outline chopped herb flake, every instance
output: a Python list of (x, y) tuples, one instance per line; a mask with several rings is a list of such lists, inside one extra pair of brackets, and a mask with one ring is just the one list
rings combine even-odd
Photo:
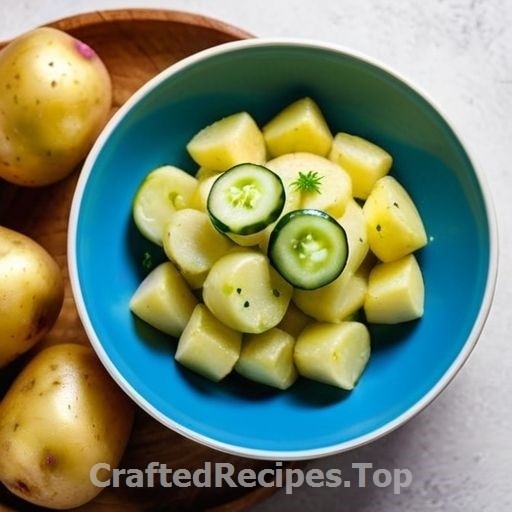
[(144, 269), (149, 270), (152, 266), (153, 265), (152, 258), (151, 254), (149, 252), (145, 252), (143, 255), (142, 261), (142, 265)]

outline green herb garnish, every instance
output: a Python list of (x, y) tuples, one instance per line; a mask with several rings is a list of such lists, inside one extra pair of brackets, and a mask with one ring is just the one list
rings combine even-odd
[(319, 175), (317, 171), (309, 171), (306, 173), (300, 171), (296, 180), (292, 184), (293, 188), (298, 191), (309, 193), (320, 193), (320, 187), (323, 176)]
[(152, 257), (150, 253), (146, 251), (143, 255), (142, 262), (142, 267), (146, 270), (150, 270), (153, 265)]

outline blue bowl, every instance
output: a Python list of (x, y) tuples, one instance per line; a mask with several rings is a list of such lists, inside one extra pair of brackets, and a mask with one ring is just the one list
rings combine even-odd
[[(173, 65), (146, 84), (116, 114), (98, 139), (83, 168), (73, 201), (69, 229), (69, 261), (72, 287), (81, 319), (92, 344), (106, 368), (133, 400), (164, 425), (207, 446), (243, 456), (281, 460), (306, 459), (344, 451), (371, 441), (395, 429), (430, 403), (456, 374), (475, 345), (491, 305), (497, 270), (497, 237), (492, 202), (483, 180), (456, 133), (440, 112), (423, 93), (388, 68), (347, 49), (312, 41), (255, 39), (226, 44), (200, 52)], [(185, 144), (200, 128), (230, 113), (246, 109), (261, 125), (292, 100), (308, 95), (316, 100), (333, 131), (353, 132), (384, 146), (394, 157), (393, 173), (409, 192), (423, 217), (430, 243), (418, 253), (426, 288), (425, 314), (422, 320), (398, 326), (372, 326), (372, 357), (357, 387), (349, 393), (301, 379), (286, 392), (271, 391), (234, 375), (219, 384), (212, 383), (174, 363), (175, 343), (132, 317), (127, 304), (144, 275), (143, 256), (149, 250), (155, 262), (165, 258), (159, 249), (139, 236), (131, 218), (131, 202), (138, 184), (152, 168), (168, 163), (193, 171), (197, 168), (186, 153)]]

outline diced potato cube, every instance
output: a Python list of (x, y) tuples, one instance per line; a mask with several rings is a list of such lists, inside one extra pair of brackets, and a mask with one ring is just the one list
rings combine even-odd
[[(284, 183), (286, 194), (285, 204), (281, 216), (295, 209), (310, 208), (323, 210), (335, 218), (344, 215), (347, 204), (352, 201), (352, 190), (350, 178), (346, 172), (337, 165), (325, 158), (312, 153), (300, 152), (280, 156), (268, 161), (265, 165), (278, 175)], [(306, 175), (311, 172), (317, 173), (318, 185), (318, 192), (301, 190), (297, 183), (301, 174)], [(275, 223), (263, 230), (261, 240), (256, 241), (263, 252), (267, 252), (269, 239)]]
[(393, 324), (418, 319), (423, 315), (424, 305), (424, 284), (421, 270), (414, 255), (410, 254), (396, 261), (385, 263), (378, 263), (372, 270), (369, 277), (367, 296), (364, 305), (364, 309), (367, 321), (373, 323)]
[(299, 374), (305, 377), (348, 390), (353, 389), (365, 368), (370, 356), (370, 335), (366, 326), (360, 322), (352, 321), (346, 321), (338, 324), (324, 323), (320, 322), (309, 325), (299, 336), (295, 344), (294, 355), (295, 364)]
[(345, 133), (337, 133), (334, 137), (331, 150), (329, 154), (329, 158), (344, 168), (348, 173), (352, 180), (354, 198), (366, 199), (367, 198), (376, 181), (388, 173), (392, 165), (393, 160), (390, 154), (377, 145), (361, 137)]
[(131, 311), (142, 320), (165, 333), (177, 337), (182, 333), (198, 301), (190, 289), (187, 283), (172, 262), (164, 262), (152, 270), (141, 283), (131, 298), (129, 305)]
[(347, 237), (348, 245), (349, 249), (348, 256), (344, 272), (355, 272), (366, 258), (369, 250), (366, 221), (361, 206), (354, 200), (349, 200), (347, 204), (343, 215), (337, 219), (339, 223), (345, 230)]
[(305, 327), (314, 320), (314, 319), (306, 314), (291, 301), (282, 320), (277, 326), (277, 327), (293, 336), (295, 339)]
[(293, 301), (299, 309), (308, 315), (319, 321), (331, 322), (336, 323), (344, 320), (359, 310), (363, 305), (366, 296), (368, 275), (366, 269), (359, 269), (355, 273), (343, 271), (339, 277), (330, 283), (324, 286), (314, 290), (305, 290), (295, 289), (293, 295)]
[(419, 213), (410, 195), (394, 177), (387, 175), (377, 181), (375, 185), (363, 206), (363, 211), (367, 225), (368, 239), (371, 251), (382, 261), (386, 262), (398, 259), (426, 245), (427, 241), (426, 231)]
[(213, 176), (217, 176), (218, 177), (221, 173), (222, 171), (215, 170), (204, 167), (199, 167), (195, 174), (195, 178), (200, 182)]
[(276, 326), (282, 319), (288, 307), (292, 292), (292, 286), (284, 280), (270, 264), (267, 257), (257, 250), (239, 248), (221, 257), (213, 266), (207, 276), (203, 286), (203, 298), (205, 303), (217, 318), (234, 329), (247, 333), (255, 333), (262, 332)]
[(285, 190), (285, 202), (281, 216), (285, 215), (288, 212), (301, 208), (301, 193), (293, 186), (293, 182), (297, 179), (299, 172), (294, 164), (296, 163), (296, 159), (288, 155), (283, 155), (283, 156), (272, 159), (266, 162), (265, 166), (279, 176), (283, 183)]
[(167, 219), (176, 211), (189, 206), (197, 186), (197, 179), (183, 170), (172, 165), (164, 165), (150, 172), (141, 183), (135, 195), (133, 203), (133, 215), (134, 221), (141, 234), (161, 247), (163, 232)]
[(305, 97), (294, 102), (283, 109), (263, 127), (263, 135), (269, 153), (272, 157), (294, 152), (310, 152), (322, 156), (326, 156), (331, 148), (332, 140), (332, 134), (322, 112), (316, 103), (310, 97)]
[(176, 211), (170, 218), (163, 239), (164, 250), (169, 259), (174, 262), (193, 290), (201, 288), (208, 272), (216, 261), (233, 247), (233, 243), (226, 237), (216, 230), (206, 213), (190, 208)]
[(239, 357), (241, 346), (242, 334), (228, 327), (221, 322), (208, 310), (204, 304), (198, 304), (194, 310), (188, 323), (179, 339), (175, 357), (179, 363), (193, 371), (200, 374), (213, 381), (218, 382), (231, 372)]
[[(300, 208), (313, 208), (323, 210), (335, 218), (343, 215), (346, 205), (352, 198), (352, 187), (349, 175), (338, 165), (324, 157), (308, 152), (297, 152), (280, 156), (270, 160), (265, 164), (268, 168), (280, 176), (285, 187), (286, 195), (285, 211)], [(307, 177), (309, 173), (315, 173), (318, 185), (316, 190), (307, 190), (299, 185), (301, 178)]]
[(261, 243), (264, 243), (264, 241), (267, 236), (265, 231), (266, 227), (265, 229), (251, 234), (243, 235), (232, 233), (225, 234), (236, 244), (243, 247), (250, 247), (257, 246)]
[(187, 150), (196, 163), (203, 167), (219, 171), (224, 171), (238, 164), (249, 162), (263, 165), (266, 159), (266, 146), (261, 131), (252, 117), (246, 112), (240, 112), (223, 118), (204, 128), (195, 135), (187, 145)]
[(240, 356), (235, 366), (235, 370), (240, 374), (251, 380), (284, 390), (290, 387), (297, 378), (297, 372), (295, 368), (293, 357), (295, 338), (276, 327), (262, 333), (245, 335), (243, 339)]
[(217, 178), (220, 176), (220, 172), (206, 177), (205, 176), (198, 180), (198, 183), (190, 202), (190, 207), (205, 212), (207, 211), (207, 203), (209, 194), (212, 187)]

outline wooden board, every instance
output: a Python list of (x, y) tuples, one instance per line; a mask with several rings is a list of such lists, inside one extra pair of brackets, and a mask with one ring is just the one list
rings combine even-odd
[[(164, 10), (137, 9), (93, 12), (57, 21), (51, 25), (66, 31), (87, 43), (97, 51), (106, 64), (112, 77), (114, 101), (113, 112), (138, 88), (157, 73), (179, 59), (203, 49), (229, 41), (251, 37), (247, 32), (213, 19), (187, 13)], [(63, 309), (57, 323), (39, 347), (67, 341), (88, 343), (77, 313), (69, 285), (66, 255), (66, 240), (69, 210), (79, 169), (68, 178), (52, 186), (35, 189), (14, 186), (0, 180), (0, 224), (27, 234), (44, 246), (60, 264), (66, 279), (66, 291)], [(81, 512), (116, 512), (208, 510), (212, 512), (234, 512), (245, 510), (272, 492), (274, 488), (232, 488), (225, 485), (218, 488), (169, 488), (157, 487), (142, 489), (123, 487), (106, 489), (93, 501), (77, 510)], [(276, 467), (273, 461), (259, 461), (223, 454), (193, 442), (165, 428), (140, 410), (137, 415), (134, 431), (120, 467), (144, 469), (152, 461), (164, 463), (170, 468), (183, 468), (192, 470), (203, 467), (206, 462), (231, 462), (237, 471), (243, 468), (259, 469)], [(39, 510), (15, 498), (0, 485), (0, 509), (29, 512)], [(0, 374), (0, 392), (4, 391), (26, 358), (22, 358)], [(299, 464), (288, 464), (284, 467), (290, 467)]]

